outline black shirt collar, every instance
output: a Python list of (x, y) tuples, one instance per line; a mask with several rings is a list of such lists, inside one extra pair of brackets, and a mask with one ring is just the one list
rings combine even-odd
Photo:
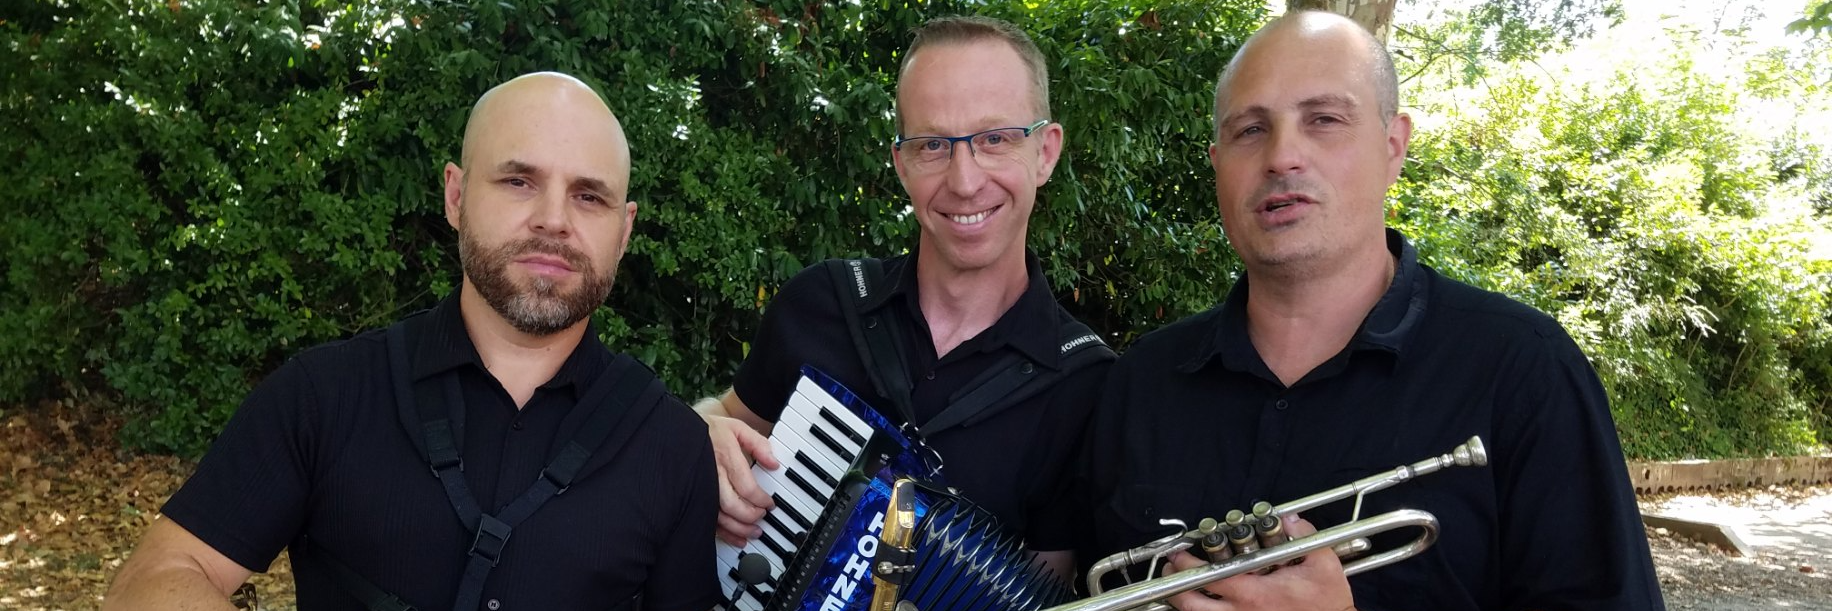
[[(460, 291), (454, 291), (423, 315), (420, 325), (409, 327), (410, 341), (414, 346), (412, 372), (415, 381), (470, 364), (481, 372), (487, 371), (464, 324), (459, 297)], [(556, 388), (576, 385), (582, 380), (588, 380), (609, 362), (609, 351), (598, 338), (595, 322), (589, 322), (584, 336), (552, 379), (541, 388)]]
[[(1016, 302), (989, 328), (961, 347), (969, 349), (990, 350), (1009, 345), (1036, 363), (1054, 369), (1059, 368), (1061, 353), (1059, 348), (1055, 298), (1049, 287), (1038, 258), (1026, 249), (1027, 287)], [(887, 287), (880, 297), (867, 305), (866, 310), (873, 310), (898, 300), (899, 296), (912, 313), (921, 313), (916, 267), (919, 252), (913, 248), (908, 255), (885, 261)]]
[[(1379, 350), (1399, 356), (1423, 317), (1428, 295), (1427, 276), (1418, 264), (1416, 250), (1397, 230), (1387, 228), (1387, 249), (1397, 260), (1393, 279), (1349, 343), (1348, 350)], [(1179, 371), (1194, 372), (1218, 357), (1224, 366), (1233, 371), (1251, 371), (1265, 368), (1248, 334), (1247, 313), (1248, 278), (1244, 274), (1232, 288), (1222, 305), (1198, 316), (1208, 319), (1200, 323), (1200, 327), (1212, 327), (1213, 331), (1206, 340), (1198, 344), (1196, 353), (1179, 367)]]

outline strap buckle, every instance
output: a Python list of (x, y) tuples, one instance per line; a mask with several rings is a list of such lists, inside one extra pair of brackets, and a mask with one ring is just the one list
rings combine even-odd
[(512, 531), (511, 527), (493, 516), (486, 514), (480, 516), (479, 525), (469, 552), (470, 556), (478, 556), (490, 561), (492, 568), (499, 563), (504, 549)]
[(442, 478), (444, 472), (455, 468), (458, 472), (462, 473), (464, 468), (462, 459), (454, 455), (443, 459), (435, 458), (429, 461), (429, 469), (436, 478)]
[(556, 496), (563, 494), (570, 489), (570, 477), (563, 479), (559, 476), (552, 473), (552, 469), (544, 468), (540, 473), (539, 478), (547, 481), (556, 487), (556, 491), (552, 494)]

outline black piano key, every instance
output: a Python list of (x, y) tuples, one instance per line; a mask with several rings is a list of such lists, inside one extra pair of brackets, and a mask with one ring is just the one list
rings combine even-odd
[(819, 442), (826, 446), (832, 453), (840, 458), (841, 462), (849, 464), (855, 460), (856, 454), (843, 447), (831, 436), (819, 427), (810, 427), (809, 432), (813, 434)]
[(805, 493), (809, 498), (816, 499), (825, 499), (828, 495), (820, 492), (810, 483), (796, 470), (784, 470), (789, 479)]
[(757, 588), (754, 584), (746, 587), (745, 591), (761, 604), (770, 601), (769, 597), (773, 594), (773, 590), (765, 590)]
[(765, 546), (776, 554), (778, 558), (786, 563), (793, 555), (793, 550), (785, 548), (782, 544), (776, 541), (770, 532), (766, 531), (759, 539)]
[(764, 519), (767, 523), (786, 535), (790, 537), (792, 543), (799, 545), (804, 537), (805, 533), (791, 528), (777, 517), (773, 512), (766, 512)]
[(818, 409), (821, 418), (831, 424), (835, 429), (840, 431), (857, 445), (862, 446), (866, 444), (866, 439), (839, 418), (827, 408), (822, 407)]
[(781, 511), (788, 516), (799, 526), (801, 531), (807, 531), (813, 527), (813, 522), (804, 516), (779, 495), (773, 493), (772, 497), (776, 509)]
[(808, 472), (812, 473), (831, 488), (837, 488), (838, 484), (837, 480), (826, 472), (821, 466), (810, 457), (803, 452), (797, 451), (795, 456), (796, 460), (802, 464)]

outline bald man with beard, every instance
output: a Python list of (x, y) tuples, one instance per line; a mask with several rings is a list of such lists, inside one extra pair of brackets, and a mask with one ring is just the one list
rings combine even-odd
[(715, 528), (718, 500), (712, 451), (703, 421), (666, 391), (647, 367), (602, 345), (589, 319), (610, 291), (638, 209), (628, 198), (630, 155), (620, 124), (596, 92), (571, 76), (538, 72), (506, 82), (480, 97), (467, 123), (461, 162), (444, 168), (444, 215), (459, 234), (462, 288), (433, 308), (384, 329), (306, 350), (264, 380), (248, 397), (186, 485), (169, 501), (113, 584), (106, 609), (231, 609), (228, 595), (287, 548), (293, 563), (300, 609), (708, 609), (719, 600), (707, 534)]

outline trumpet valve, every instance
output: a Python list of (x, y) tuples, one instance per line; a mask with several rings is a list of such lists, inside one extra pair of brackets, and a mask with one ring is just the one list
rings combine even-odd
[(1282, 521), (1278, 515), (1274, 513), (1272, 505), (1262, 500), (1253, 506), (1252, 522), (1261, 548), (1268, 548), (1282, 544), (1290, 540), (1289, 536), (1282, 530)]
[(1248, 519), (1245, 513), (1239, 510), (1232, 510), (1226, 515), (1225, 522), (1228, 527), (1227, 536), (1235, 554), (1238, 555), (1251, 553), (1260, 549), (1252, 524)]
[(1213, 518), (1205, 518), (1199, 522), (1197, 530), (1200, 535), (1200, 544), (1207, 556), (1210, 563), (1219, 563), (1232, 557), (1228, 539), (1222, 531), (1221, 524)]

